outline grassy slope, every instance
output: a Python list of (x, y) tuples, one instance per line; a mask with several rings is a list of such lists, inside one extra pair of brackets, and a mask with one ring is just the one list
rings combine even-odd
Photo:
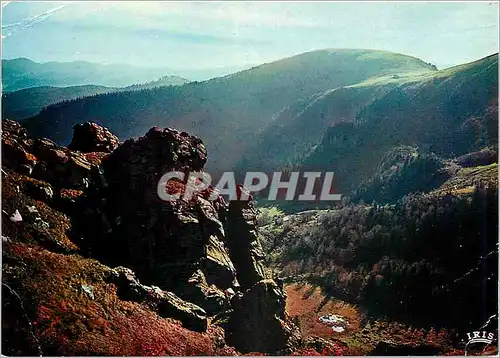
[[(239, 168), (264, 168), (269, 169), (298, 167), (303, 164), (302, 169), (323, 169), (347, 170), (346, 176), (356, 186), (362, 175), (373, 171), (373, 163), (378, 164), (381, 153), (389, 147), (398, 144), (412, 145), (424, 142), (445, 146), (441, 151), (470, 151), (489, 143), (488, 138), (480, 143), (472, 143), (477, 138), (465, 138), (468, 132), (459, 128), (468, 117), (488, 107), (488, 102), (494, 99), (498, 80), (496, 74), (498, 66), (498, 56), (494, 55), (481, 60), (441, 71), (433, 71), (410, 67), (404, 73), (396, 68), (390, 73), (379, 74), (354, 85), (335, 88), (296, 103), (285, 110), (269, 125), (261, 130), (254, 146), (250, 148), (238, 165)], [(344, 160), (357, 164), (357, 168), (342, 168)], [(457, 138), (446, 138), (450, 132), (457, 133)], [(495, 133), (487, 133), (494, 141)], [(346, 125), (345, 123), (355, 123), (357, 127)], [(494, 131), (494, 127), (485, 130)], [(348, 188), (344, 182), (342, 188)]]
[[(498, 83), (498, 56), (494, 55), (473, 63), (459, 66), (432, 74), (395, 79), (396, 85), (360, 109), (351, 124), (332, 125), (325, 133), (316, 149), (304, 162), (304, 166), (318, 169), (333, 168), (336, 173), (338, 188), (345, 192), (350, 190), (373, 174), (383, 155), (389, 148), (399, 145), (410, 145), (433, 151), (445, 157), (451, 157), (480, 149), (485, 146), (497, 143)], [(353, 87), (358, 88), (369, 88), (392, 85), (372, 79), (365, 83)]]

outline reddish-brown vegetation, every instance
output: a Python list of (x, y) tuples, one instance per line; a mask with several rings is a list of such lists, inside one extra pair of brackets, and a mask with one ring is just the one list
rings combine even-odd
[[(69, 252), (74, 252), (79, 248), (68, 238), (67, 233), (70, 228), (70, 223), (67, 216), (53, 209), (45, 203), (41, 201), (35, 200), (23, 194), (29, 184), (33, 184), (42, 185), (41, 182), (13, 172), (9, 171), (3, 178), (2, 187), (2, 206), (3, 214), (2, 232), (3, 236), (27, 243), (42, 243), (54, 250)], [(17, 210), (19, 211), (23, 219), (21, 222), (12, 222), (8, 217)]]
[[(357, 307), (342, 301), (326, 297), (320, 288), (307, 284), (290, 284), (285, 287), (287, 295), (287, 311), (299, 325), (303, 337), (321, 337), (335, 343), (341, 353), (348, 355), (365, 355), (370, 353), (379, 342), (389, 340), (397, 344), (405, 345), (409, 347), (416, 347), (424, 345), (437, 347), (443, 352), (460, 352), (451, 346), (455, 333), (444, 329), (437, 331), (433, 329), (428, 330), (420, 328), (414, 328), (398, 322), (388, 322), (380, 320), (371, 320)], [(328, 314), (337, 314), (349, 320), (349, 325), (344, 332), (340, 333), (333, 332), (328, 326), (318, 320), (319, 317)], [(307, 349), (303, 351), (298, 351), (299, 355), (316, 355)], [(337, 354), (323, 354), (328, 352), (323, 351), (321, 355), (339, 355)]]
[(61, 198), (74, 199), (78, 198), (83, 195), (83, 191), (79, 190), (71, 189), (61, 189), (59, 194)]
[[(361, 325), (361, 314), (355, 307), (344, 302), (335, 300), (329, 300), (322, 292), (320, 288), (307, 284), (295, 284), (286, 286), (287, 302), (286, 308), (288, 313), (298, 321), (302, 334), (307, 337), (318, 336), (326, 339), (337, 338), (347, 336), (353, 331), (359, 329)], [(333, 332), (331, 328), (319, 321), (319, 317), (328, 314), (337, 314), (348, 319), (349, 325), (345, 331), (341, 333)]]
[(98, 152), (92, 152), (88, 153), (83, 154), (88, 162), (94, 165), (99, 165), (104, 158), (105, 157), (109, 154), (106, 153)]
[[(116, 286), (106, 283), (106, 277), (109, 269), (96, 261), (75, 255), (65, 255), (53, 253), (34, 245), (9, 244), (5, 253), (4, 280), (8, 285), (10, 277), (17, 276), (17, 286), (12, 289), (30, 303), (29, 317), (44, 355), (123, 355), (127, 356), (180, 355), (236, 355), (233, 349), (224, 345), (217, 328), (213, 328), (207, 333), (192, 332), (182, 327), (179, 322), (169, 319), (163, 319), (147, 308), (136, 303), (121, 301), (116, 294)], [(12, 298), (6, 305), (17, 305), (16, 301)]]

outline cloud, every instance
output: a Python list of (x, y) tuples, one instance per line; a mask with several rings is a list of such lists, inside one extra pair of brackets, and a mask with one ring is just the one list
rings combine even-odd
[[(76, 2), (73, 11), (65, 11), (64, 15), (57, 18), (58, 23), (76, 24), (83, 23), (89, 26), (105, 26), (126, 29), (143, 29), (178, 31), (195, 34), (217, 36), (245, 32), (256, 31), (261, 32), (271, 29), (279, 29), (318, 28), (318, 20), (311, 14), (304, 14), (303, 9), (292, 3), (281, 4), (246, 2), (150, 2), (124, 1), (120, 2), (105, 1), (101, 2)], [(308, 6), (304, 3), (301, 7)]]
[[(36, 24), (45, 20), (59, 11), (63, 9), (67, 5), (61, 5), (43, 12), (34, 16), (27, 18), (15, 23), (7, 24), (1, 26), (2, 32), (6, 30), (10, 31), (6, 35), (2, 35), (2, 39), (8, 37), (17, 32), (33, 26)], [(2, 3), (2, 7), (6, 7), (6, 4)]]
[(313, 27), (318, 26), (314, 18), (305, 17), (303, 12), (304, 4), (298, 6), (291, 3), (281, 4), (251, 2), (162, 2), (127, 1), (123, 2), (96, 2), (80, 3), (78, 11), (66, 16), (66, 21), (85, 18), (90, 14), (102, 13), (110, 17), (117, 16), (124, 17), (132, 22), (132, 25), (144, 26), (144, 19), (149, 25), (164, 26), (166, 19), (193, 20), (214, 23), (221, 23), (241, 26), (288, 27)]
[(112, 62), (125, 61), (136, 64), (165, 64), (188, 67), (256, 64), (320, 48), (373, 48), (405, 53), (442, 63), (466, 62), (498, 50), (498, 12), (486, 3), (467, 3), (315, 2), (257, 2), (155, 1), (77, 1), (57, 2), (13, 1), (4, 11), (3, 38), (13, 35), (18, 41), (6, 41), (3, 49), (6, 57), (30, 57), (41, 61), (74, 60), (76, 51), (80, 51), (79, 59)]

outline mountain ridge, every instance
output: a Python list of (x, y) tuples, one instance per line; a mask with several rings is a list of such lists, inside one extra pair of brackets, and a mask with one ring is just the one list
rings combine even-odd
[(168, 68), (151, 68), (120, 64), (103, 64), (84, 61), (62, 62), (51, 61), (40, 63), (27, 58), (18, 58), (14, 59), (2, 59), (2, 87), (4, 92), (10, 92), (22, 89), (41, 86), (53, 86), (60, 87), (86, 85), (98, 85), (110, 87), (124, 87), (135, 84), (148, 82), (156, 80), (170, 72)]
[(111, 87), (95, 85), (84, 85), (63, 87), (49, 86), (41, 86), (22, 89), (2, 94), (2, 118), (14, 118), (21, 120), (37, 115), (42, 109), (50, 105), (70, 100), (102, 94), (116, 92), (122, 92), (149, 89), (165, 86), (177, 86), (190, 82), (186, 79), (178, 76), (170, 75), (165, 75), (156, 80), (140, 84), (135, 84), (124, 87)]
[[(108, 127), (123, 140), (133, 137), (153, 126), (168, 126), (203, 137), (211, 156), (208, 169), (215, 179), (224, 171), (242, 172), (253, 170), (270, 172), (288, 170), (335, 171), (339, 191), (348, 193), (373, 174), (382, 156), (390, 147), (400, 145), (428, 148), (445, 157), (476, 151), (496, 143), (494, 117), (498, 110), (497, 94), (498, 80), (498, 53), (473, 62), (438, 71), (435, 66), (410, 56), (382, 51), (356, 50), (318, 50), (279, 60), (226, 76), (202, 82), (193, 82), (179, 87), (161, 87), (146, 90), (104, 94), (58, 103), (46, 108), (36, 116), (22, 121), (27, 129), (35, 135), (48, 137), (62, 144), (68, 143), (74, 124), (89, 120)], [(378, 139), (371, 138), (377, 132)]]
[[(72, 125), (86, 120), (101, 121), (100, 124), (110, 127), (121, 139), (132, 137), (153, 125), (174, 127), (203, 137), (213, 157), (211, 168), (219, 170), (230, 170), (251, 143), (260, 129), (272, 120), (273, 116), (297, 101), (337, 87), (352, 85), (380, 74), (410, 73), (416, 70), (434, 72), (434, 68), (425, 62), (400, 54), (362, 50), (327, 51), (319, 50), (295, 56), (203, 82), (192, 83), (176, 88), (151, 90), (137, 93), (102, 95), (49, 107), (37, 116), (24, 122), (26, 126), (36, 134), (49, 137), (63, 144), (70, 139)], [(75, 110), (83, 105), (87, 107), (85, 113)], [(111, 103), (119, 107), (119, 111), (112, 110)]]

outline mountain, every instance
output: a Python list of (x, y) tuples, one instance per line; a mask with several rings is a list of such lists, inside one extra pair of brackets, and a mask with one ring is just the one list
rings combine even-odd
[(38, 63), (25, 58), (17, 58), (19, 59), (2, 60), (2, 87), (4, 92), (12, 92), (20, 89), (43, 86), (48, 86), (65, 87), (69, 86), (94, 85), (112, 87), (123, 87), (139, 83), (149, 82), (171, 73), (169, 68), (150, 68), (116, 64), (105, 65), (82, 61), (68, 62), (54, 62)]
[[(2, 180), (5, 325), (2, 336), (9, 355), (163, 355), (167, 354), (376, 355), (463, 355), (475, 350), (497, 355), (495, 343), (472, 347), (465, 340), (469, 332), (484, 330), (497, 337), (498, 277), (498, 55), (443, 70), (410, 56), (370, 50), (323, 50), (306, 53), (205, 82), (104, 93), (57, 103), (23, 121), (31, 135), (18, 122), (2, 119)], [(162, 201), (158, 194), (158, 178), (168, 171), (227, 171), (276, 170), (334, 171), (337, 191), (345, 195), (341, 203), (288, 201), (288, 207), (263, 207), (263, 198), (230, 201), (210, 200), (211, 187), (186, 200)], [(170, 193), (186, 189), (186, 183), (170, 181), (165, 189)], [(297, 212), (309, 205), (329, 207)], [(87, 120), (108, 125), (120, 138), (100, 125)]]
[(18, 120), (24, 119), (36, 115), (45, 107), (62, 101), (114, 91), (116, 89), (110, 87), (91, 85), (85, 85), (83, 86), (57, 87), (45, 86), (35, 87), (8, 92), (2, 94), (2, 118), (10, 118)]
[(181, 85), (190, 82), (182, 77), (174, 76), (163, 76), (157, 80), (141, 84), (137, 84), (125, 87), (109, 87), (92, 85), (61, 87), (44, 86), (28, 88), (2, 94), (2, 117), (20, 120), (37, 115), (43, 108), (59, 102), (106, 93), (146, 89), (150, 89), (164, 86)]
[(48, 137), (60, 143), (66, 143), (70, 140), (73, 125), (90, 119), (108, 127), (122, 139), (133, 137), (143, 132), (153, 125), (173, 127), (203, 137), (206, 145), (212, 156), (209, 166), (209, 170), (231, 170), (252, 146), (257, 142), (263, 131), (290, 107), (307, 106), (310, 98), (332, 90), (365, 82), (375, 77), (399, 77), (436, 72), (435, 67), (420, 60), (409, 56), (382, 51), (341, 49), (313, 51), (259, 66), (227, 76), (200, 83), (192, 83), (179, 87), (158, 88), (144, 91), (104, 94), (63, 103), (48, 107), (37, 116), (25, 121), (27, 128), (34, 134)]
[(177, 67), (170, 70), (171, 73), (175, 73), (182, 77), (188, 78), (193, 81), (205, 81), (211, 79), (228, 75), (245, 70), (255, 66), (256, 64), (252, 65), (248, 64), (249, 65), (227, 66), (212, 67), (202, 68), (181, 68)]
[[(498, 55), (496, 54), (472, 63), (405, 80), (393, 87), (376, 83), (360, 84), (359, 88), (384, 86), (385, 90), (364, 106), (358, 108), (356, 115), (349, 120), (335, 123), (327, 128), (318, 142), (317, 146), (302, 162), (302, 168), (333, 169), (336, 173), (338, 188), (347, 192), (355, 188), (359, 183), (373, 175), (384, 155), (390, 148), (400, 145), (407, 145), (420, 148), (425, 152), (432, 152), (445, 158), (450, 158), (478, 150), (498, 143)], [(302, 117), (295, 120), (311, 121), (310, 117)]]
[(349, 194), (361, 183), (372, 176), (388, 150), (396, 146), (411, 146), (449, 158), (478, 150), (498, 143), (498, 54), (471, 63), (444, 70), (421, 74), (383, 76), (350, 86), (336, 88), (317, 95), (282, 112), (271, 125), (265, 128), (237, 165), (237, 170), (255, 170), (263, 167), (268, 173), (278, 169), (320, 171), (333, 171), (335, 175), (335, 188), (340, 193)]
[(385, 152), (394, 146), (403, 145), (422, 148), (447, 158), (478, 150), (497, 142), (498, 84), (498, 54), (474, 62), (439, 71), (431, 65), (412, 57), (387, 52), (367, 50), (322, 50), (307, 53), (266, 64), (228, 76), (200, 83), (192, 83), (179, 87), (168, 87), (142, 91), (104, 94), (49, 106), (38, 115), (25, 121), (26, 127), (34, 134), (48, 137), (60, 143), (69, 142), (73, 125), (89, 119), (107, 126), (123, 140), (137, 135), (153, 125), (168, 126), (203, 137), (212, 157), (208, 169), (213, 173), (230, 170), (241, 172), (252, 170), (267, 171), (298, 169), (336, 172), (336, 189), (346, 194), (373, 175)]
[[(192, 80), (201, 81), (223, 76), (250, 68), (250, 65), (200, 68), (174, 68), (168, 67), (152, 68), (120, 64), (111, 64), (107, 65), (83, 61), (65, 62), (54, 62), (38, 63), (26, 58), (2, 59), (2, 82), (3, 92), (9, 92), (27, 88), (43, 86), (58, 86), (56, 87), (94, 84), (110, 87), (123, 87), (139, 83), (144, 83), (152, 81), (168, 73)], [(172, 78), (171, 84), (180, 84)]]
[(163, 76), (156, 80), (141, 84), (136, 84), (122, 88), (121, 90), (127, 91), (130, 90), (151, 89), (159, 87), (170, 86), (180, 86), (190, 82), (190, 81), (185, 78), (173, 75), (166, 75), (168, 76)]

